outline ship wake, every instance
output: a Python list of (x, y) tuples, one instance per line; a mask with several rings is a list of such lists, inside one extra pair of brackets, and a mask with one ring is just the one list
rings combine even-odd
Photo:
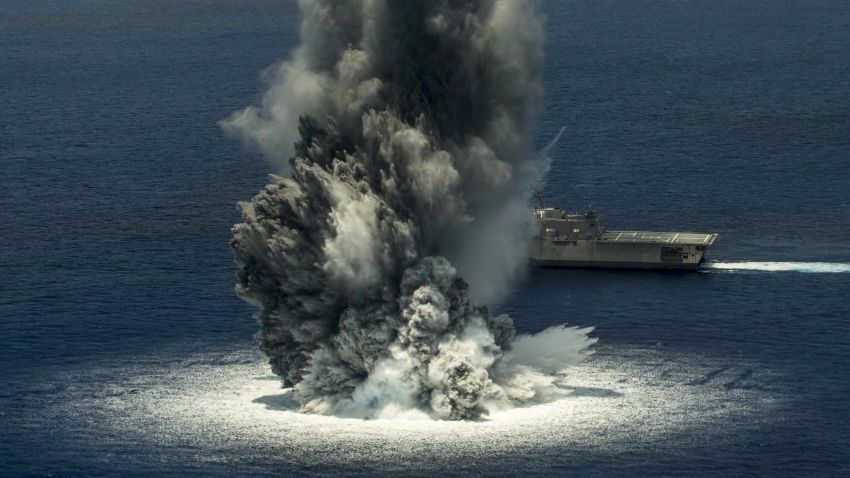
[(756, 261), (736, 262), (710, 261), (703, 264), (701, 270), (708, 272), (724, 272), (747, 271), (770, 272), (789, 272), (812, 273), (850, 273), (850, 263), (824, 262), (776, 262)]

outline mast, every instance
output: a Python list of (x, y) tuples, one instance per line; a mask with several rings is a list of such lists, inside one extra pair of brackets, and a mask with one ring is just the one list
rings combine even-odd
[(536, 191), (533, 194), (533, 198), (534, 196), (537, 200), (539, 205), (540, 210), (545, 208), (542, 195), (540, 191)]

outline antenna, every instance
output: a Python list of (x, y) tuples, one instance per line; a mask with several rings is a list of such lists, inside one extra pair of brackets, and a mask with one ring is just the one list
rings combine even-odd
[(545, 208), (543, 199), (542, 195), (540, 191), (536, 191), (533, 193), (533, 197), (537, 199), (539, 206), (540, 210)]

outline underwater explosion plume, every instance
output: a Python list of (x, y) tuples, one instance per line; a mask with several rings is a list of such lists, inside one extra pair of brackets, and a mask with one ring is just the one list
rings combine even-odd
[(292, 60), (280, 65), (261, 104), (234, 114), (223, 126), (272, 158), (289, 161), (289, 177), (276, 177), (249, 203), (239, 203), (245, 222), (234, 226), (232, 244), (239, 267), (238, 295), (259, 306), (260, 347), (306, 412), (368, 418), (418, 411), (440, 419), (475, 419), (490, 410), (550, 399), (560, 393), (555, 374), (589, 354), (589, 329), (554, 327), (534, 336), (517, 336), (508, 315), (493, 316), (472, 301), (492, 298), (504, 290), (524, 264), (526, 241), (529, 234), (527, 199), (545, 169), (544, 159), (531, 155), (528, 130), (541, 91), (542, 29), (535, 0), (301, 0), (301, 43)]

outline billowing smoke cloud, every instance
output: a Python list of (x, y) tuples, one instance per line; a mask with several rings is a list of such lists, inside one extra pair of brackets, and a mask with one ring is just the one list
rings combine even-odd
[(288, 178), (273, 176), (270, 184), (249, 203), (239, 203), (245, 222), (234, 227), (232, 244), (240, 269), (237, 293), (259, 306), (260, 342), (274, 370), (295, 393), (304, 411), (370, 418), (417, 410), (440, 419), (474, 419), (495, 408), (548, 399), (558, 392), (553, 375), (588, 355), (588, 329), (554, 328), (533, 337), (516, 337), (511, 319), (475, 306), (471, 300), (493, 300), (520, 272), (530, 229), (526, 200), (544, 169), (543, 161), (530, 153), (527, 129), (539, 97), (542, 33), (535, 0), (302, 0), (302, 42), (292, 60), (281, 65), (261, 105), (236, 113), (223, 125), (274, 159), (289, 158)]

